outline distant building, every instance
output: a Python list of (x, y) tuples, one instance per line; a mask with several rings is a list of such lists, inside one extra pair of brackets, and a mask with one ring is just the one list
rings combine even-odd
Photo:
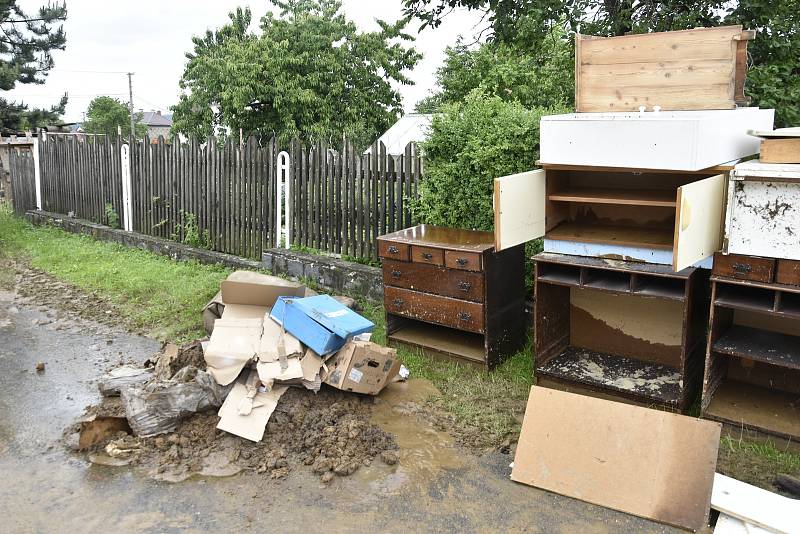
[[(386, 153), (395, 156), (399, 156), (403, 154), (407, 145), (412, 142), (418, 143), (427, 139), (428, 132), (433, 116), (432, 114), (425, 114), (411, 113), (403, 116), (382, 135), (378, 140), (386, 146)], [(364, 152), (371, 153), (371, 147)]]
[(161, 111), (144, 111), (140, 110), (141, 118), (140, 122), (147, 125), (147, 137), (152, 140), (162, 136), (167, 140), (169, 137), (172, 124), (172, 114), (162, 114)]

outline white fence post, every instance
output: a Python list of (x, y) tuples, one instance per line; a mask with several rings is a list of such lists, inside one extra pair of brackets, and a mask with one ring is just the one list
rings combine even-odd
[(291, 245), (291, 233), (292, 227), (291, 214), (291, 181), (290, 176), (291, 162), (289, 154), (282, 150), (277, 157), (277, 178), (276, 183), (278, 189), (276, 197), (276, 248), (281, 247), (282, 227), (281, 195), (283, 190), (286, 220), (286, 238), (284, 248), (289, 249)]
[[(40, 161), (39, 154), (39, 147), (40, 139), (34, 138), (33, 140), (32, 153), (34, 164), (34, 178), (35, 182), (36, 204), (37, 210), (41, 211), (43, 209), (41, 183)], [(40, 135), (43, 141), (46, 135), (43, 130), (40, 130)]]
[(123, 144), (120, 149), (121, 159), (122, 200), (123, 202), (123, 229), (126, 231), (133, 231), (132, 197), (131, 193), (132, 189), (130, 167), (130, 157), (129, 152), (130, 148), (128, 144)]

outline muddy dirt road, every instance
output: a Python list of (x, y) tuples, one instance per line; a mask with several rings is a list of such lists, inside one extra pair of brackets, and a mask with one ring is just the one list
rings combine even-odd
[[(480, 456), (458, 449), (447, 435), (436, 431), (403, 407), (431, 393), (431, 386), (421, 381), (385, 391), (371, 419), (396, 437), (401, 461), (394, 466), (377, 461), (348, 477), (337, 477), (326, 486), (309, 468), (296, 468), (280, 481), (251, 471), (224, 478), (194, 477), (176, 484), (156, 481), (129, 467), (110, 467), (90, 464), (84, 456), (67, 451), (61, 440), (63, 429), (98, 399), (95, 378), (120, 362), (142, 362), (160, 347), (155, 341), (125, 333), (122, 329), (76, 318), (53, 306), (35, 306), (12, 291), (0, 292), (0, 532), (172, 532), (269, 531), (302, 532), (394, 531), (473, 532), (668, 532), (667, 527), (509, 482), (509, 455), (491, 452)], [(46, 364), (43, 373), (36, 370), (38, 361)]]

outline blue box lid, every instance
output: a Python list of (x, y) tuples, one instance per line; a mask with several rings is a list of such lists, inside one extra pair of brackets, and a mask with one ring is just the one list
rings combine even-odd
[(311, 297), (291, 299), (291, 305), (302, 311), (319, 323), (342, 338), (347, 339), (355, 335), (373, 331), (375, 324), (327, 295), (318, 295)]

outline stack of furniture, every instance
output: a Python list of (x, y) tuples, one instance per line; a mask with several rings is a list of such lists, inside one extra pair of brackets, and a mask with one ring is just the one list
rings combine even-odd
[(724, 250), (715, 255), (712, 278), (712, 299), (701, 407), (703, 416), (734, 425), (793, 439), (800, 438), (800, 164), (770, 164), (754, 161), (736, 165), (730, 179)]
[(393, 346), (403, 345), (422, 349), (428, 353), (478, 365), (488, 370), (493, 369), (503, 358), (520, 350), (527, 339), (524, 324), (524, 247), (520, 245), (495, 253), (492, 233), (421, 225), (381, 236), (378, 240), (378, 253), (382, 261), (387, 333), (388, 342)]
[[(498, 251), (543, 236), (545, 252), (535, 257), (534, 374), (539, 385), (685, 412), (696, 397), (702, 382), (709, 309), (709, 271), (714, 253), (722, 248), (727, 182), (737, 160), (757, 153), (759, 141), (746, 132), (772, 128), (774, 110), (736, 109), (738, 80), (742, 78), (739, 59), (748, 34), (737, 27), (596, 39), (579, 37), (576, 52), (576, 100), (579, 113), (542, 118), (540, 169), (495, 180), (495, 246)], [(725, 80), (696, 79), (691, 73), (699, 54), (720, 66), (712, 74)], [(705, 83), (716, 86), (714, 94)], [(651, 83), (660, 77), (663, 85)]]

